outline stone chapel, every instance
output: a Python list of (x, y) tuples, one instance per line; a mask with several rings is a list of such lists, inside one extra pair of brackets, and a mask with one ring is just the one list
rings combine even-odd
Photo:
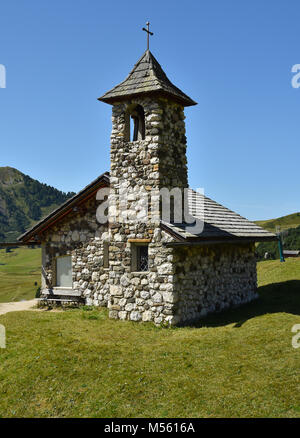
[[(48, 304), (81, 302), (89, 305), (109, 307), (109, 318), (137, 321), (151, 321), (158, 325), (175, 325), (194, 321), (212, 312), (216, 312), (251, 301), (257, 297), (255, 242), (275, 240), (276, 236), (205, 196), (189, 189), (187, 171), (185, 121), (184, 108), (197, 103), (172, 84), (151, 52), (147, 50), (136, 64), (125, 80), (98, 99), (112, 106), (111, 158), (110, 171), (101, 175), (81, 191), (39, 222), (19, 238), (22, 243), (42, 245), (42, 273), (41, 302)], [(183, 219), (178, 221), (173, 214), (174, 203), (171, 198), (169, 203), (170, 211), (169, 220), (163, 216), (160, 189), (181, 190), (187, 195), (184, 202), (192, 218), (202, 220), (203, 225), (200, 231)], [(121, 210), (121, 192), (127, 193), (127, 211), (126, 221), (115, 213)], [(97, 213), (107, 203), (108, 221), (98, 222)], [(156, 207), (143, 209), (143, 201), (149, 192)], [(148, 220), (138, 220), (142, 209)], [(106, 193), (108, 198), (98, 194)]]

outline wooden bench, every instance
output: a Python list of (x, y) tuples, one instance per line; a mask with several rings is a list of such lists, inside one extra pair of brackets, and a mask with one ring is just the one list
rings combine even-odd
[(68, 305), (73, 304), (77, 306), (84, 303), (83, 297), (79, 296), (66, 296), (66, 297), (59, 295), (55, 296), (54, 294), (48, 294), (48, 295), (38, 298), (40, 305), (55, 304), (63, 306), (64, 304)]

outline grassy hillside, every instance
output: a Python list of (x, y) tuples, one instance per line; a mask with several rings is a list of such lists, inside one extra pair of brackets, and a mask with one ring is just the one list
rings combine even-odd
[(262, 227), (272, 232), (276, 232), (276, 226), (280, 226), (281, 231), (290, 228), (295, 228), (299, 226), (300, 226), (300, 212), (299, 212), (297, 213), (296, 213), (281, 217), (274, 219), (259, 221), (255, 221), (255, 224), (256, 223)]
[(158, 328), (148, 323), (138, 323), (109, 320), (105, 309), (95, 310), (75, 310), (58, 313), (44, 312), (16, 312), (0, 316), (0, 323), (5, 325), (7, 333), (7, 348), (0, 350), (1, 379), (0, 384), (0, 416), (5, 417), (218, 417), (300, 417), (299, 376), (299, 351), (291, 348), (292, 326), (299, 323), (300, 301), (300, 260), (290, 259), (284, 264), (274, 261), (261, 262), (258, 266), (260, 299), (243, 307), (205, 319), (196, 326), (170, 329)]
[[(287, 292), (290, 292), (291, 288), (287, 288), (286, 282), (288, 282), (290, 287), (294, 281), (297, 288), (295, 290), (295, 294), (298, 290), (300, 301), (300, 291), (299, 287), (298, 280), (300, 281), (300, 259), (296, 258), (288, 258), (285, 263), (282, 263), (278, 260), (265, 261), (257, 263), (258, 283), (260, 288), (267, 285), (270, 287), (275, 288), (281, 287), (285, 290), (288, 289)], [(300, 310), (300, 308), (295, 308), (296, 311)]]
[(54, 188), (39, 182), (22, 173), (16, 169), (9, 167), (0, 167), (0, 241), (16, 241), (17, 237), (37, 221), (49, 213), (59, 205), (66, 201), (74, 193), (64, 193)]
[(20, 247), (22, 248), (14, 249), (7, 253), (4, 249), (0, 250), (0, 302), (4, 302), (19, 301), (23, 299), (30, 299), (34, 298), (38, 287), (40, 286), (41, 270), (41, 248), (30, 249), (32, 248)]

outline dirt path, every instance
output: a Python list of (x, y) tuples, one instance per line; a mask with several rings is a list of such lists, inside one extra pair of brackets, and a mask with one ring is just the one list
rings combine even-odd
[(36, 299), (32, 299), (32, 300), (16, 302), (0, 303), (0, 315), (13, 311), (17, 311), (30, 310), (35, 304), (36, 306), (37, 301)]

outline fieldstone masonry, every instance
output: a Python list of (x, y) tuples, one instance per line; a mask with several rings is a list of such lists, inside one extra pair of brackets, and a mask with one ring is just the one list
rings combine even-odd
[[(131, 243), (125, 241), (121, 242), (115, 242), (115, 248), (111, 247), (112, 255), (111, 261), (112, 267), (109, 274), (110, 290), (110, 298), (108, 306), (110, 310), (109, 315), (112, 318), (129, 319), (135, 321), (153, 321), (157, 324), (164, 322), (171, 323), (173, 318), (173, 300), (171, 295), (173, 288), (173, 280), (172, 249), (164, 246), (164, 243), (170, 242), (172, 239), (168, 234), (156, 228), (153, 234), (151, 242), (149, 245), (149, 272), (132, 272), (130, 267), (131, 265)], [(113, 234), (112, 241), (114, 242), (115, 235)]]
[[(110, 226), (111, 237), (109, 282), (111, 299), (109, 305), (110, 317), (125, 319), (172, 323), (174, 302), (172, 295), (174, 267), (172, 249), (164, 247), (164, 243), (172, 241), (172, 237), (160, 229), (160, 217), (159, 190), (164, 187), (171, 189), (175, 187), (187, 188), (186, 143), (183, 107), (163, 99), (144, 98), (114, 105), (112, 119), (110, 188), (112, 192), (109, 199), (111, 205), (110, 212), (114, 215), (120, 208), (118, 197), (122, 191), (128, 193), (128, 217), (124, 223), (117, 221)], [(127, 142), (126, 110), (129, 105), (139, 105), (143, 107), (145, 118), (145, 140)], [(149, 241), (149, 273), (132, 272), (132, 245), (141, 239)], [(147, 220), (139, 221), (139, 214), (144, 217), (144, 198), (148, 191), (153, 209), (146, 211)]]
[(174, 253), (174, 264), (175, 268), (174, 283), (174, 299), (177, 303), (177, 310), (175, 314), (174, 322), (184, 322), (196, 320), (207, 315), (208, 313), (217, 312), (246, 303), (258, 297), (256, 293), (257, 283), (255, 249), (254, 244), (238, 245), (227, 244), (214, 246), (192, 247), (177, 249)]

